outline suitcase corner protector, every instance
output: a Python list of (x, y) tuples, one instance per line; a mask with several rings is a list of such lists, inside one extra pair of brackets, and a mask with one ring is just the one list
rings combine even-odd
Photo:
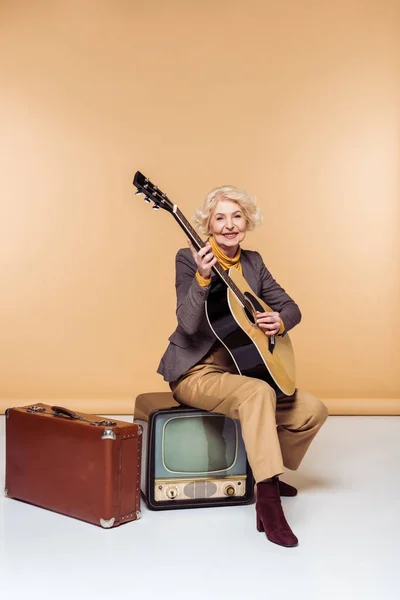
[(108, 520), (107, 520), (100, 518), (100, 523), (101, 527), (108, 529), (108, 528), (112, 528), (115, 522), (115, 518), (114, 517)]

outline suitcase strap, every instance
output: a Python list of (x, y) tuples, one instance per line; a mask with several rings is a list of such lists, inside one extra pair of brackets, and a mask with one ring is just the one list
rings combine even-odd
[(56, 406), (52, 406), (51, 409), (55, 417), (62, 417), (60, 418), (66, 417), (72, 420), (77, 420), (86, 422), (94, 426), (117, 426), (116, 422), (110, 420), (92, 421), (82, 416), (77, 414), (70, 410), (63, 407)]

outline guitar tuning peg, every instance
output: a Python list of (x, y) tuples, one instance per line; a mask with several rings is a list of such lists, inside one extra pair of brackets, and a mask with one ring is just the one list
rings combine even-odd
[(151, 203), (150, 197), (149, 199), (146, 195), (144, 198), (144, 201), (147, 203)]
[(135, 195), (140, 195), (142, 192), (138, 190), (135, 192)]
[(154, 204), (153, 208), (152, 206), (153, 210), (159, 210), (160, 207), (156, 204)]

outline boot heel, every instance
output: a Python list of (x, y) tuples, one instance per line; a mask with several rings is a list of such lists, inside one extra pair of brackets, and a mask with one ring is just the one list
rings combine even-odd
[(261, 519), (257, 516), (256, 523), (257, 531), (260, 532), (264, 532), (264, 527)]

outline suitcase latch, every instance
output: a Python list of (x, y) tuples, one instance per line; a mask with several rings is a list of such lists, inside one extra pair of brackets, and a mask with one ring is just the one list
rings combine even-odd
[(109, 429), (105, 429), (102, 434), (101, 439), (110, 439), (114, 440), (116, 439), (116, 435), (113, 430)]

